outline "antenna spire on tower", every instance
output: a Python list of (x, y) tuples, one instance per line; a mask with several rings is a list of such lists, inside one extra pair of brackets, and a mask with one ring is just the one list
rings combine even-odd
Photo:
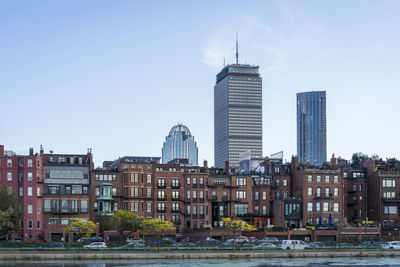
[(239, 64), (239, 60), (238, 45), (238, 33), (236, 30), (236, 64)]

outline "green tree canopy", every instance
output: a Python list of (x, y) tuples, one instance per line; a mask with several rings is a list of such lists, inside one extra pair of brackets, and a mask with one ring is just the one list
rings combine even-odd
[(0, 236), (4, 237), (12, 233), (19, 233), (21, 230), (21, 222), (24, 218), (24, 214), (23, 209), (19, 208), (18, 198), (6, 185), (0, 186)]
[(91, 236), (91, 235), (94, 231), (96, 227), (95, 223), (92, 222), (92, 221), (80, 218), (72, 218), (67, 226), (65, 230), (66, 234), (71, 232), (76, 234), (79, 238), (86, 237), (86, 238)]
[(145, 229), (148, 231), (157, 232), (155, 233), (160, 233), (164, 239), (164, 237), (165, 233), (172, 230), (175, 230), (173, 223), (162, 219), (147, 219), (149, 220), (144, 220), (143, 224)]
[[(136, 232), (140, 229), (143, 221), (143, 218), (138, 216), (135, 214), (126, 210), (119, 210), (113, 214), (112, 217), (112, 222), (117, 231), (118, 231), (123, 238), (124, 242), (125, 242), (127, 236), (129, 236), (131, 233)], [(124, 232), (129, 232), (126, 236)]]
[(223, 218), (223, 222), (225, 227), (229, 230), (230, 230), (234, 238), (235, 240), (236, 238), (238, 233), (247, 232), (249, 232), (257, 230), (254, 226), (251, 225), (246, 222), (239, 219), (235, 219), (227, 217), (228, 218)]

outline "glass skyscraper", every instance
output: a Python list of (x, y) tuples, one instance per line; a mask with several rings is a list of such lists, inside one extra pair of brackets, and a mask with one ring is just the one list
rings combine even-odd
[(225, 161), (229, 161), (229, 165), (235, 167), (239, 167), (239, 154), (249, 150), (252, 158), (257, 158), (262, 157), (262, 79), (259, 73), (259, 67), (250, 65), (240, 64), (236, 63), (225, 66), (217, 75), (214, 90), (214, 143), (215, 167), (222, 168), (225, 166)]
[(313, 91), (311, 92), (307, 92), (297, 93), (297, 152), (300, 163), (309, 163), (312, 165), (322, 165), (322, 163), (326, 161), (327, 157), (326, 117), (326, 91)]
[(189, 130), (184, 124), (179, 124), (172, 127), (163, 145), (162, 152), (162, 163), (167, 163), (175, 159), (188, 159), (188, 163), (191, 165), (198, 165), (198, 149), (195, 141)]

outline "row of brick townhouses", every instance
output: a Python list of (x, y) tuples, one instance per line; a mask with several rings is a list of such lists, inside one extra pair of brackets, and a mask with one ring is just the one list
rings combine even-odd
[[(40, 237), (47, 241), (75, 241), (76, 237), (70, 234), (65, 234), (65, 228), (73, 217), (89, 219), (101, 223), (103, 218), (109, 218), (117, 210), (124, 209), (146, 218), (160, 218), (173, 222), (176, 227), (176, 238), (184, 238), (190, 234), (192, 240), (201, 232), (214, 237), (221, 238), (223, 229), (222, 219), (226, 217), (235, 217), (243, 219), (260, 229), (279, 226), (289, 229), (303, 229), (307, 226), (321, 227), (326, 226), (332, 230), (334, 225), (343, 225), (347, 223), (359, 223), (367, 219), (375, 221), (382, 226), (382, 236), (398, 236), (400, 192), (400, 173), (394, 172), (384, 164), (376, 164), (372, 159), (354, 167), (346, 161), (332, 157), (330, 164), (326, 164), (320, 168), (298, 163), (298, 157), (293, 157), (291, 163), (284, 163), (279, 159), (266, 158), (261, 164), (264, 172), (243, 174), (229, 168), (229, 163), (224, 169), (210, 168), (205, 160), (202, 166), (189, 166), (186, 159), (178, 159), (167, 164), (161, 164), (159, 157), (123, 157), (113, 161), (105, 161), (102, 168), (94, 168), (93, 156), (90, 150), (85, 154), (64, 154), (44, 153), (43, 148), (36, 155), (31, 148), (28, 155), (17, 155), (9, 151), (4, 151), (4, 146), (0, 146), (0, 185), (6, 185), (19, 196), (20, 204), (24, 207), (25, 218), (22, 223), (23, 229), (19, 236), (13, 236), (26, 240)], [(314, 238), (316, 232), (302, 232), (302, 235)], [(338, 233), (331, 232), (329, 238), (337, 238)], [(101, 226), (95, 230), (98, 235)]]

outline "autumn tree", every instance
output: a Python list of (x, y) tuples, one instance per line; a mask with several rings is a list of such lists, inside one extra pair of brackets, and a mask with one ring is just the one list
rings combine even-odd
[(5, 237), (12, 233), (19, 233), (21, 230), (21, 222), (24, 218), (24, 214), (23, 209), (19, 208), (18, 197), (6, 186), (4, 185), (0, 187), (0, 236)]
[(89, 220), (80, 218), (72, 218), (67, 226), (65, 230), (66, 233), (74, 233), (79, 239), (83, 238), (87, 238), (91, 236), (94, 231), (96, 227), (95, 223)]
[(230, 230), (234, 238), (234, 242), (236, 245), (236, 238), (239, 233), (246, 232), (251, 232), (257, 230), (254, 226), (251, 225), (246, 222), (239, 219), (235, 219), (231, 218), (227, 217), (229, 218), (223, 218), (223, 222), (225, 227), (229, 230)]
[[(117, 230), (119, 234), (123, 237), (123, 242), (125, 242), (127, 236), (128, 236), (134, 232), (137, 232), (141, 227), (141, 226), (143, 219), (135, 214), (126, 210), (119, 210), (113, 214), (112, 217), (112, 223)], [(129, 233), (125, 235), (125, 232)]]

